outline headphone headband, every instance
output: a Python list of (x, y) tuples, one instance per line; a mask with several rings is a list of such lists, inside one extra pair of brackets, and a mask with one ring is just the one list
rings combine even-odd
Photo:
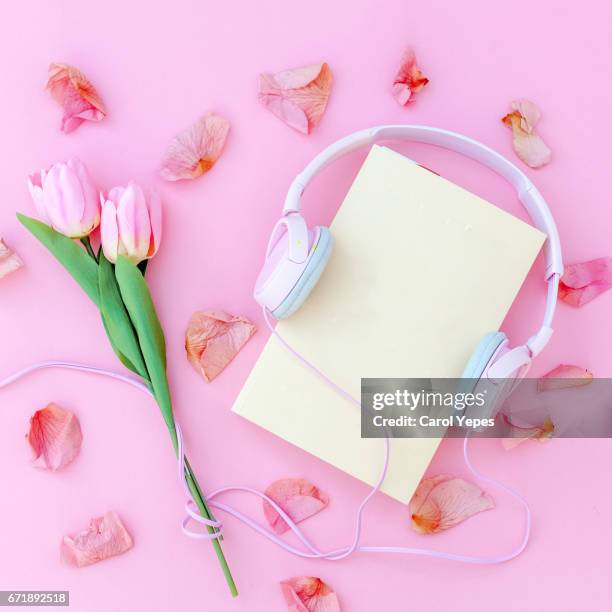
[(508, 181), (517, 191), (518, 197), (536, 227), (546, 234), (547, 238), (545, 245), (546, 269), (545, 279), (548, 283), (548, 288), (545, 313), (540, 330), (526, 342), (526, 347), (532, 356), (538, 354), (546, 344), (552, 335), (551, 325), (557, 299), (559, 279), (563, 272), (563, 263), (559, 235), (552, 215), (543, 197), (527, 176), (516, 166), (503, 156), (484, 144), (460, 134), (439, 128), (415, 125), (383, 125), (353, 133), (333, 143), (316, 156), (294, 180), (289, 188), (283, 209), (283, 215), (300, 212), (301, 194), (317, 174), (334, 161), (352, 151), (386, 140), (405, 140), (434, 145), (457, 152), (485, 165)]
[(486, 145), (455, 132), (427, 126), (411, 125), (386, 125), (359, 131), (340, 139), (319, 153), (293, 181), (286, 197), (283, 214), (299, 211), (301, 195), (313, 178), (334, 161), (354, 150), (372, 145), (383, 140), (405, 140), (434, 145), (460, 153), (483, 164), (507, 180), (517, 191), (519, 199), (525, 208), (535, 226), (547, 235), (547, 241), (545, 246), (546, 264), (546, 281), (554, 274), (562, 275), (563, 267), (559, 236), (554, 220), (544, 199), (526, 175), (510, 161)]

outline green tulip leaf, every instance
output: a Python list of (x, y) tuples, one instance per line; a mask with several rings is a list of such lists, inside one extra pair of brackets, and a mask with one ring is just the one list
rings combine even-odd
[(55, 257), (87, 294), (94, 303), (99, 307), (98, 276), (98, 267), (95, 261), (73, 240), (59, 233), (49, 226), (33, 218), (17, 213), (17, 218)]
[(177, 441), (169, 389), (166, 373), (166, 346), (164, 334), (160, 323), (147, 285), (139, 268), (123, 256), (119, 256), (115, 268), (115, 274), (122, 299), (135, 329), (154, 393), (167, 426), (171, 434), (176, 451)]
[(127, 358), (117, 347), (113, 340), (110, 332), (103, 315), (102, 316), (102, 322), (110, 344), (113, 350), (120, 361), (125, 367), (134, 372), (138, 373), (134, 365)]
[(112, 265), (100, 250), (98, 275), (100, 302), (100, 309), (105, 329), (110, 342), (115, 352), (124, 365), (147, 381), (148, 375), (135, 330), (121, 297)]

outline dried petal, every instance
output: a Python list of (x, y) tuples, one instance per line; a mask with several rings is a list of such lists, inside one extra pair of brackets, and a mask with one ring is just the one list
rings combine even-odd
[(416, 58), (414, 49), (408, 47), (403, 54), (400, 62), (400, 66), (394, 80), (392, 92), (394, 97), (400, 105), (407, 105), (409, 101), (414, 100), (414, 94), (419, 93), (430, 80), (425, 77), (416, 64)]
[(85, 120), (94, 121), (101, 121), (106, 115), (106, 111), (99, 95), (94, 87), (84, 74), (76, 68), (67, 64), (52, 63), (49, 68), (49, 77), (46, 87), (58, 104), (62, 107), (64, 112), (61, 125), (61, 130), (67, 133), (73, 131)]
[(510, 428), (507, 437), (502, 439), (502, 446), (507, 450), (514, 448), (523, 442), (529, 439), (537, 440), (540, 442), (547, 442), (553, 436), (555, 427), (550, 417), (546, 417), (542, 425), (528, 428), (520, 427), (514, 425), (505, 417), (504, 417)]
[(303, 576), (286, 579), (280, 583), (282, 591), (288, 610), (292, 612), (340, 612), (340, 605), (336, 593), (325, 583), (319, 577)]
[(264, 106), (289, 126), (305, 134), (309, 133), (319, 124), (331, 93), (332, 73), (327, 63), (323, 63), (285, 71), (274, 74), (261, 74), (259, 85), (259, 99)]
[(593, 381), (593, 374), (586, 369), (573, 365), (565, 365), (561, 364), (538, 380), (537, 387), (538, 392), (548, 391), (587, 385)]
[(579, 307), (589, 302), (599, 295), (612, 287), (612, 257), (600, 258), (581, 263), (567, 265), (559, 286), (559, 299), (573, 306)]
[(64, 536), (61, 547), (61, 557), (65, 563), (78, 567), (83, 567), (126, 552), (133, 547), (133, 540), (117, 514), (113, 512), (107, 512), (104, 516), (92, 518), (89, 527), (74, 537)]
[[(321, 511), (327, 506), (329, 499), (326, 495), (320, 492), (316, 486), (303, 479), (286, 478), (273, 482), (264, 493), (270, 498), (296, 523), (301, 521)], [(273, 507), (270, 503), (264, 500), (263, 509), (266, 519), (275, 533), (281, 534), (289, 530), (289, 526)]]
[(430, 478), (423, 479), (417, 488), (409, 504), (413, 527), (418, 533), (425, 534), (435, 533), (449, 528), (480, 512), (494, 507), (494, 503), (491, 497), (475, 485), (462, 479), (443, 474)]
[(202, 375), (205, 381), (210, 382), (228, 365), (256, 331), (255, 326), (245, 318), (240, 316), (232, 316), (222, 311), (206, 311), (194, 313), (187, 328), (185, 346), (189, 361), (196, 371)]
[(521, 118), (520, 125), (521, 125), (521, 129), (530, 134), (534, 131), (535, 126), (540, 121), (541, 113), (536, 104), (525, 99), (512, 102), (512, 107), (514, 111), (518, 112)]
[(518, 100), (512, 102), (512, 112), (503, 117), (502, 121), (513, 130), (513, 146), (518, 157), (532, 168), (537, 168), (549, 163), (551, 156), (551, 151), (535, 131), (535, 127), (540, 117), (540, 112), (537, 106), (528, 100)]
[(51, 403), (46, 408), (37, 411), (30, 420), (30, 430), (28, 436), (28, 441), (35, 455), (34, 462), (35, 466), (43, 469), (58, 470), (69, 464), (78, 455), (82, 441), (82, 433), (78, 419), (73, 413)]
[(174, 181), (184, 179), (193, 179), (200, 176), (211, 169), (221, 155), (229, 130), (229, 123), (226, 119), (209, 112), (190, 127), (177, 135), (170, 143), (166, 151), (160, 172), (162, 178), (169, 181)]
[(8, 247), (0, 237), (0, 279), (15, 271), (24, 265), (21, 258)]

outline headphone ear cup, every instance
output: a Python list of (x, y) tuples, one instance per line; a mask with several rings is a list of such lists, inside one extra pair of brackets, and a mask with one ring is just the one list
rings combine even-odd
[(527, 346), (523, 345), (510, 349), (507, 337), (501, 332), (492, 332), (484, 337), (477, 347), (464, 371), (463, 377), (467, 379), (475, 379), (470, 381), (473, 393), (482, 393), (485, 400), (483, 406), (474, 406), (466, 411), (467, 416), (473, 418), (493, 418), (500, 410), (504, 402), (527, 372), (531, 363), (531, 355)]
[(467, 379), (480, 379), (492, 361), (508, 343), (508, 338), (503, 332), (495, 331), (487, 334), (483, 337), (474, 350), (464, 369), (461, 377)]
[(311, 248), (307, 259), (305, 268), (294, 286), (283, 301), (271, 312), (276, 319), (286, 318), (290, 316), (299, 309), (306, 300), (316, 285), (322, 274), (329, 260), (333, 246), (333, 240), (328, 227), (318, 226), (315, 229), (315, 239)]
[[(465, 415), (471, 419), (480, 419), (493, 418), (501, 406), (502, 398), (504, 391), (500, 386), (495, 384), (487, 378), (486, 373), (488, 369), (498, 356), (507, 350), (508, 338), (503, 332), (495, 331), (485, 335), (478, 344), (470, 357), (462, 374), (463, 382), (461, 386), (462, 391), (466, 391), (477, 395), (481, 394), (484, 400), (482, 405), (475, 404), (466, 408)], [(482, 431), (484, 426), (476, 429)]]
[[(264, 265), (258, 277), (254, 291), (255, 300), (273, 314), (274, 318), (286, 318), (295, 312), (306, 299), (320, 277), (329, 259), (333, 242), (329, 228), (318, 226), (309, 231), (302, 219), (299, 225), (303, 224), (303, 231), (297, 232), (289, 224), (286, 232), (278, 233), (276, 227), (270, 240)], [(300, 240), (307, 243), (302, 256), (292, 260), (291, 253), (291, 243)]]

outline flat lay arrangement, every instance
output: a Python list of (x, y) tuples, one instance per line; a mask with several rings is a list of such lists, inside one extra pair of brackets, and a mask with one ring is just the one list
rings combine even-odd
[[(449, 594), (422, 595), (375, 584), (414, 572), (429, 586), (460, 576), (473, 589), (483, 581), (518, 577), (557, 554), (546, 535), (547, 518), (591, 456), (610, 453), (607, 446), (578, 447), (596, 440), (559, 440), (553, 413), (537, 422), (512, 421), (503, 408), (522, 377), (535, 376), (539, 394), (578, 389), (608, 374), (588, 326), (601, 323), (612, 286), (612, 252), (601, 238), (590, 243), (578, 230), (584, 218), (563, 207), (547, 173), (565, 167), (568, 150), (554, 131), (557, 112), (551, 100), (514, 74), (506, 97), (478, 100), (479, 125), (451, 121), (438, 111), (447, 74), (429, 42), (397, 33), (385, 52), (387, 72), (384, 80), (350, 70), (323, 44), (298, 54), (232, 63), (232, 79), (209, 95), (184, 75), (193, 73), (188, 53), (178, 82), (152, 90), (133, 73), (105, 70), (105, 58), (78, 35), (70, 45), (42, 45), (23, 70), (37, 114), (28, 133), (41, 133), (39, 144), (22, 152), (7, 177), (15, 186), (0, 215), (0, 285), (4, 358), (0, 364), (4, 473), (8, 488), (2, 536), (7, 553), (0, 565), (0, 590), (66, 592), (77, 610), (225, 609), (319, 611), (403, 609), (410, 596), (423, 610), (449, 609)], [(401, 439), (368, 439), (360, 431), (362, 377), (406, 378), (462, 378), (472, 393), (489, 393), (484, 415), (504, 421), (510, 434), (501, 440)], [(497, 609), (568, 609), (583, 599), (591, 610), (604, 610), (606, 558), (595, 555), (588, 568), (594, 587), (589, 597), (577, 586), (548, 608), (528, 589)], [(376, 104), (348, 121), (342, 117), (343, 105), (361, 86)], [(544, 486), (528, 478), (567, 458), (561, 448), (574, 448), (575, 462)], [(612, 500), (589, 493), (590, 512), (599, 517)], [(466, 597), (456, 601), (456, 610), (481, 609)], [(159, 78), (176, 57), (171, 49), (159, 65)], [(274, 137), (251, 139), (248, 122)], [(591, 516), (586, 532), (610, 532)], [(185, 107), (172, 115), (176, 99)]]

